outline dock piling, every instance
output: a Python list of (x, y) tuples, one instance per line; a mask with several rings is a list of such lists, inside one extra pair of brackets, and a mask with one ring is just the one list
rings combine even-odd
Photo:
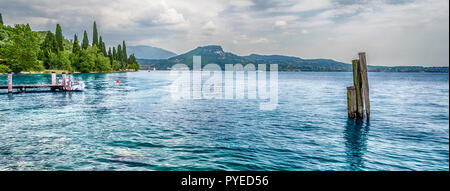
[(64, 71), (62, 74), (62, 85), (61, 83), (62, 87), (62, 90), (65, 91), (66, 89), (66, 75)]
[(51, 83), (52, 85), (56, 85), (56, 72), (52, 72), (51, 75), (51, 81), (52, 79)]
[(348, 117), (351, 118), (355, 118), (355, 114), (357, 109), (356, 108), (356, 95), (355, 88), (354, 86), (350, 86), (348, 87), (347, 88), (347, 95), (348, 113)]
[(8, 93), (12, 93), (12, 74), (10, 71), (8, 74)]
[(363, 102), (361, 90), (361, 74), (359, 71), (359, 60), (354, 60), (352, 61), (353, 73), (353, 80), (355, 89), (356, 105), (356, 117), (358, 118), (362, 118), (364, 117), (363, 114), (364, 113), (363, 108)]
[(68, 75), (67, 90), (70, 91), (71, 91), (72, 85), (72, 75), (70, 72)]
[(365, 52), (360, 52), (359, 55), (359, 66), (361, 75), (362, 89), (362, 98), (364, 99), (364, 103), (366, 114), (366, 115), (369, 119), (370, 115), (370, 107), (369, 88), (368, 79), (367, 68), (366, 57)]

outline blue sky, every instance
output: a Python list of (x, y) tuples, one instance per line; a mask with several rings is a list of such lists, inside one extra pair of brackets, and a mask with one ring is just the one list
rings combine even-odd
[(29, 23), (34, 30), (55, 30), (55, 23), (61, 23), (66, 38), (72, 38), (74, 33), (81, 35), (85, 28), (91, 36), (92, 22), (96, 20), (103, 38), (110, 46), (120, 43), (123, 38), (130, 45), (150, 45), (170, 50), (179, 54), (200, 46), (213, 44), (222, 45), (224, 50), (241, 55), (247, 55), (251, 53), (268, 54), (278, 54), (308, 58), (329, 58), (349, 63), (361, 51), (366, 51), (369, 65), (404, 65), (449, 66), (449, 0), (443, 0), (282, 0), (151, 0), (119, 0), (105, 1), (83, 0), (72, 1), (20, 0), (0, 0), (0, 11), (6, 24)]

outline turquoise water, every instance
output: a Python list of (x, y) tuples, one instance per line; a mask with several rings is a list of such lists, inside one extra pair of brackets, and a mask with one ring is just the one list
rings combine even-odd
[[(279, 72), (278, 89), (279, 104), (276, 110), (270, 111), (259, 110), (259, 100), (173, 100), (169, 91), (172, 80), (168, 72), (145, 72), (134, 73), (90, 74), (75, 74), (73, 78), (86, 82), (86, 89), (82, 92), (36, 92), (8, 95), (5, 90), (0, 90), (0, 170), (449, 170), (449, 75), (429, 73), (369, 73), (371, 96), (371, 121), (356, 121), (347, 119), (346, 102), (346, 87), (352, 84), (352, 73), (312, 72)], [(50, 75), (14, 75), (14, 83), (50, 83)], [(6, 75), (0, 75), (0, 84), (6, 84)]]

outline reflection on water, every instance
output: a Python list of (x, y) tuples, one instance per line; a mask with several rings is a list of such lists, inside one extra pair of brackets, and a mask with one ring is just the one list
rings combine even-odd
[(367, 139), (369, 131), (370, 124), (370, 120), (352, 119), (348, 119), (346, 125), (344, 129), (344, 133), (346, 153), (346, 160), (351, 170), (361, 170), (361, 168), (364, 168), (364, 160), (363, 158), (364, 154), (367, 150)]

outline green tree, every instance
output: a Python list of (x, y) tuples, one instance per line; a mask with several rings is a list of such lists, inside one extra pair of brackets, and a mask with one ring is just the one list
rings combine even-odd
[(6, 73), (11, 71), (9, 67), (6, 65), (0, 64), (0, 73)]
[(127, 60), (128, 58), (126, 49), (125, 40), (123, 40), (123, 44), (122, 49), (123, 53), (122, 54), (122, 60), (123, 58), (122, 62), (124, 66), (122, 67), (127, 68), (128, 68), (128, 62)]
[(129, 65), (130, 64), (137, 62), (135, 57), (134, 54), (131, 54), (128, 59), (127, 61)]
[(96, 23), (94, 20), (93, 27), (93, 35), (92, 46), (97, 45), (95, 46), (99, 46), (98, 39), (99, 41), (98, 37), (98, 33)]
[(57, 53), (50, 53), (50, 62), (49, 60), (50, 65), (49, 69), (53, 69), (62, 70), (72, 71), (71, 63), (70, 58), (70, 53), (66, 51), (61, 51)]
[(80, 57), (82, 50), (81, 50), (77, 53), (73, 53), (69, 55), (70, 63), (71, 63), (71, 67), (72, 71), (80, 71), (78, 70), (80, 67)]
[(120, 65), (120, 69), (123, 69), (123, 53), (121, 45), (119, 43), (117, 50), (117, 60), (119, 61)]
[(94, 71), (95, 67), (96, 57), (98, 50), (96, 46), (90, 46), (86, 48), (88, 49), (82, 50), (80, 57), (80, 62), (77, 66), (76, 70), (83, 73), (86, 73)]
[(102, 36), (99, 37), (98, 47), (101, 52), (102, 49), (102, 42), (103, 44)]
[(96, 62), (95, 71), (100, 72), (108, 72), (112, 71), (109, 59), (108, 58), (103, 56), (103, 53), (98, 53), (96, 58)]
[(55, 39), (54, 34), (49, 31), (48, 31), (44, 40), (40, 47), (40, 50), (38, 55), (38, 59), (42, 61), (45, 68), (49, 68), (49, 63), (50, 53), (53, 52), (57, 52), (57, 48), (55, 45)]
[(37, 56), (40, 49), (37, 34), (32, 32), (30, 27), (27, 23), (27, 25), (15, 25), (15, 27), (11, 29), (10, 39), (11, 43), (6, 44), (5, 48), (0, 49), (0, 60), (6, 61), (6, 66), (14, 72), (27, 71), (39, 71), (43, 69), (42, 63), (38, 62)]
[(64, 38), (62, 34), (62, 30), (60, 25), (58, 23), (56, 26), (56, 31), (55, 36), (58, 48), (58, 50), (63, 51), (64, 51), (64, 46), (63, 42)]
[(2, 14), (0, 12), (0, 25), (4, 25), (3, 24)]
[(10, 43), (10, 36), (11, 32), (13, 29), (12, 27), (8, 26), (0, 26), (0, 49), (6, 46), (6, 44)]
[(80, 55), (82, 50), (79, 44), (78, 38), (76, 34), (74, 36), (73, 48), (72, 49), (72, 54), (70, 54), (69, 58), (71, 63), (72, 69), (76, 69), (79, 65), (80, 59)]
[(113, 47), (113, 51), (112, 56), (113, 60), (117, 60), (117, 54), (116, 49), (117, 48)]
[(106, 47), (104, 42), (102, 42), (102, 51), (105, 57), (109, 56), (107, 54)]
[(59, 61), (58, 54), (56, 53), (50, 52), (49, 54), (48, 69), (57, 69), (59, 65)]
[(139, 64), (138, 64), (134, 55), (135, 54), (131, 54), (128, 60), (128, 69), (132, 69), (136, 71), (139, 70)]
[(52, 52), (58, 52), (59, 50), (58, 44), (55, 36), (52, 32), (51, 34), (51, 38), (50, 42), (52, 43)]
[(99, 39), (99, 44), (98, 48), (99, 46), (99, 51), (102, 52), (105, 57), (107, 57), (106, 47), (105, 44), (102, 39), (102, 36), (100, 36)]
[(79, 54), (81, 50), (81, 47), (80, 47), (77, 35), (75, 33), (74, 37), (74, 41), (73, 44), (72, 53), (77, 54)]
[(82, 47), (82, 49), (86, 50), (88, 48), (89, 44), (88, 36), (86, 31), (84, 31), (83, 39), (81, 47)]
[(108, 54), (109, 60), (110, 58), (110, 64), (112, 68), (113, 62), (112, 64), (113, 59), (112, 54), (111, 47), (109, 47)]
[(115, 71), (119, 71), (120, 69), (120, 62), (116, 60), (113, 60), (112, 69)]
[(44, 49), (46, 49), (50, 51), (57, 50), (53, 48), (57, 48), (58, 47), (53, 47), (54, 39), (55, 38), (52, 32), (50, 31), (48, 31), (44, 40), (42, 44), (41, 45), (41, 50)]

